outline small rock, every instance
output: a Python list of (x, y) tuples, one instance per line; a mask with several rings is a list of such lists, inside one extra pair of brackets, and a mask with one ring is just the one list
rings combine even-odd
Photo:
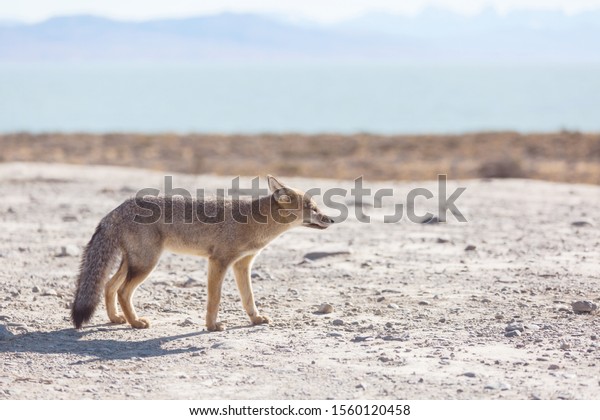
[(359, 342), (372, 341), (374, 338), (371, 336), (355, 336), (352, 340), (352, 342)]
[(467, 377), (472, 378), (476, 377), (476, 374), (473, 372), (466, 372), (462, 374), (462, 376), (466, 376)]
[(190, 318), (186, 318), (183, 322), (179, 323), (178, 326), (183, 327), (193, 326), (195, 325), (192, 319)]
[(55, 257), (69, 257), (78, 256), (79, 254), (79, 248), (75, 245), (65, 245), (67, 246), (62, 246), (59, 252), (55, 254)]
[(411, 338), (410, 337), (409, 333), (405, 333), (400, 336), (396, 336), (388, 335), (381, 337), (384, 341), (407, 341)]
[(552, 365), (549, 365), (548, 369), (551, 370), (555, 370), (560, 369), (560, 366), (555, 364), (550, 364)]
[(569, 350), (571, 349), (571, 345), (569, 343), (565, 342), (564, 342), (560, 345), (560, 349), (563, 350)]
[(418, 221), (420, 222), (418, 223), (425, 224), (436, 224), (440, 223), (440, 222), (437, 216), (428, 215)]
[(381, 296), (376, 299), (377, 302), (381, 302), (385, 300), (385, 297), (383, 296)]
[(38, 286), (34, 286), (32, 289), (32, 292), (35, 293), (39, 293), (40, 291), (40, 290)]
[(344, 325), (344, 321), (341, 319), (336, 319), (332, 321), (332, 325), (336, 326), (340, 326)]
[(472, 251), (476, 250), (476, 246), (470, 244), (466, 246), (464, 250), (467, 251)]
[(503, 382), (495, 382), (493, 383), (489, 383), (485, 385), (484, 389), (497, 390), (504, 391), (509, 390), (511, 389), (511, 385), (507, 383)]
[(430, 302), (425, 300), (421, 301), (419, 301), (418, 304), (424, 306), (430, 305)]
[(191, 277), (188, 277), (184, 283), (180, 285), (182, 286), (180, 287), (187, 288), (200, 287), (202, 284), (202, 282), (198, 280)]
[(504, 318), (504, 315), (500, 313), (496, 313), (498, 314), (495, 314), (495, 319), (500, 320)]
[(58, 294), (56, 290), (52, 289), (48, 289), (41, 295), (46, 296), (57, 296)]
[(575, 221), (571, 223), (572, 226), (577, 227), (590, 227), (594, 225), (590, 222), (585, 220), (578, 220), (580, 221)]
[(386, 306), (391, 309), (397, 309), (395, 310), (399, 309), (399, 306), (397, 304), (391, 303)]
[(441, 244), (450, 242), (450, 240), (444, 238), (438, 237), (436, 241), (437, 243)]
[(378, 361), (380, 361), (384, 363), (387, 363), (393, 361), (393, 359), (386, 356), (380, 356), (378, 359)]
[(310, 261), (314, 261), (325, 258), (330, 257), (342, 255), (350, 255), (351, 251), (348, 249), (340, 249), (342, 250), (320, 251), (310, 252), (304, 255), (303, 258)]
[(525, 323), (524, 328), (531, 331), (536, 331), (540, 330), (540, 326), (535, 324), (526, 324)]
[(327, 314), (332, 313), (334, 309), (332, 305), (328, 303), (322, 303), (317, 310), (317, 313), (322, 314)]
[(518, 323), (510, 323), (505, 327), (505, 331), (507, 332), (516, 331), (522, 332), (524, 331), (524, 327), (522, 324)]
[(598, 307), (596, 304), (590, 301), (584, 300), (586, 301), (577, 301), (572, 303), (571, 305), (574, 312), (581, 313), (587, 313), (595, 311)]
[(327, 335), (331, 337), (341, 337), (342, 335), (341, 333), (337, 332), (329, 332)]
[(505, 333), (505, 337), (507, 337), (509, 338), (521, 336), (521, 331), (517, 330), (513, 330)]

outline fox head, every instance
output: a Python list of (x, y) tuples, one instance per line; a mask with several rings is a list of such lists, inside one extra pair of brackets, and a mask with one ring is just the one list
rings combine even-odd
[(312, 198), (304, 192), (285, 185), (271, 175), (267, 175), (268, 184), (271, 191), (275, 207), (272, 212), (273, 217), (278, 221), (282, 223), (291, 223), (296, 225), (319, 229), (325, 229), (335, 222), (330, 217), (321, 212)]

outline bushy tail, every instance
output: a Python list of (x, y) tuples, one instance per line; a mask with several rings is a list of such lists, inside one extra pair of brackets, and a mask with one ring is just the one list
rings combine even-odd
[(72, 307), (71, 317), (76, 329), (81, 328), (84, 322), (87, 322), (92, 316), (101, 298), (103, 285), (110, 272), (119, 251), (117, 238), (107, 232), (107, 228), (100, 223), (84, 251), (81, 263), (75, 298)]

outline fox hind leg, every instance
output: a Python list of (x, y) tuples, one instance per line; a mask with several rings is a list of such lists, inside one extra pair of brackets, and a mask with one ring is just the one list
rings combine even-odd
[(268, 317), (260, 315), (255, 303), (251, 281), (251, 268), (255, 255), (250, 255), (238, 260), (233, 266), (236, 281), (241, 297), (243, 307), (254, 325), (269, 323), (271, 321)]
[(137, 288), (147, 277), (153, 270), (159, 260), (157, 255), (152, 261), (148, 261), (144, 264), (139, 266), (137, 261), (135, 265), (129, 264), (126, 280), (123, 282), (118, 291), (118, 300), (123, 312), (123, 314), (127, 321), (132, 327), (141, 329), (150, 327), (149, 321), (143, 318), (139, 318), (133, 306), (132, 298)]
[(117, 271), (106, 285), (105, 288), (105, 304), (108, 316), (108, 317), (112, 323), (121, 324), (126, 323), (126, 318), (122, 315), (118, 313), (117, 306), (117, 292), (126, 279), (127, 273), (127, 263), (125, 257), (124, 257)]

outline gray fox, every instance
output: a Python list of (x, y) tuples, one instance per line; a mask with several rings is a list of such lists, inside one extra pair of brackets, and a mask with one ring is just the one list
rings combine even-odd
[[(105, 304), (110, 321), (119, 324), (127, 322), (134, 328), (149, 328), (149, 320), (138, 317), (132, 303), (132, 298), (136, 289), (147, 277), (155, 267), (164, 250), (208, 257), (208, 299), (205, 325), (209, 331), (223, 331), (225, 325), (217, 320), (223, 279), (229, 267), (233, 269), (243, 306), (253, 324), (269, 323), (269, 318), (260, 314), (255, 304), (251, 282), (251, 269), (254, 259), (263, 248), (282, 233), (294, 227), (303, 226), (320, 229), (328, 228), (334, 221), (320, 211), (312, 198), (301, 191), (284, 185), (271, 175), (267, 176), (270, 194), (261, 198), (232, 200), (218, 199), (194, 199), (178, 196), (168, 197), (146, 196), (141, 203), (139, 198), (128, 199), (101, 220), (83, 254), (71, 315), (74, 325), (78, 329), (91, 318), (99, 302), (103, 286), (119, 256), (121, 260), (119, 268), (105, 286)], [(124, 314), (118, 314), (117, 299)], [(149, 210), (153, 215), (147, 216)]]

